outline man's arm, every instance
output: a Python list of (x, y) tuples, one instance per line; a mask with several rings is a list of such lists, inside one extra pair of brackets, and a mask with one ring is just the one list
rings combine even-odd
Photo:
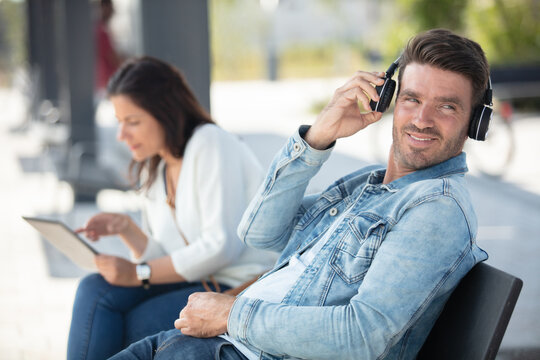
[(384, 73), (357, 72), (347, 83), (336, 91), (331, 101), (320, 114), (312, 127), (301, 127), (299, 132), (292, 137), (274, 160), (263, 184), (245, 212), (238, 228), (238, 236), (250, 246), (278, 251), (283, 250), (287, 243), (293, 227), (309, 181), (317, 172), (324, 161), (328, 158), (330, 149), (338, 138), (349, 136), (355, 133), (381, 118), (383, 114), (374, 112), (363, 113), (357, 104), (361, 102), (365, 108), (369, 109), (369, 99), (379, 100), (374, 85), (381, 85), (384, 81), (380, 78)]
[(303, 125), (287, 142), (281, 150), (275, 157), (270, 167), (266, 178), (244, 213), (238, 229), (238, 236), (249, 246), (271, 250), (278, 252), (283, 250), (287, 244), (292, 230), (302, 213), (301, 206), (305, 204), (304, 198), (305, 192), (310, 180), (319, 170), (322, 165), (329, 157), (332, 149), (328, 149), (323, 151), (312, 148), (304, 141), (303, 136), (309, 127)]
[[(425, 312), (428, 307), (435, 306), (435, 311), (442, 308), (451, 291), (474, 264), (475, 260), (470, 256), (472, 236), (469, 231), (469, 226), (461, 210), (453, 199), (444, 197), (421, 205), (407, 211), (402, 218), (386, 236), (356, 294), (348, 304), (340, 306), (297, 306), (270, 303), (255, 299), (239, 297), (230, 311), (228, 323), (228, 333), (232, 337), (266, 352), (276, 355), (287, 355), (302, 358), (339, 359), (375, 359), (386, 353)], [(441, 225), (441, 219), (452, 219), (454, 226)]]

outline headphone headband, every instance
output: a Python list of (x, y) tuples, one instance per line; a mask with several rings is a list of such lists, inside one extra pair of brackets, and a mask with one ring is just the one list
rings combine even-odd
[(399, 66), (399, 61), (401, 58), (401, 54), (389, 67), (386, 72), (386, 76), (387, 78), (391, 78), (394, 74), (396, 70)]
[(491, 106), (493, 106), (492, 97), (493, 93), (492, 88), (491, 78), (489, 75), (488, 80), (488, 86), (485, 92), (484, 97), (484, 105)]

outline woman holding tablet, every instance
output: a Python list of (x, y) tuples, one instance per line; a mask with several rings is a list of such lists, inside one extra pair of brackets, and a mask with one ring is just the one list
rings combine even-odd
[(197, 291), (225, 291), (239, 286), (270, 268), (276, 258), (272, 253), (247, 248), (237, 237), (236, 229), (244, 210), (262, 179), (262, 169), (249, 149), (233, 135), (218, 127), (197, 101), (180, 73), (170, 65), (154, 58), (145, 57), (126, 62), (112, 77), (108, 86), (108, 95), (114, 107), (119, 124), (118, 139), (129, 145), (133, 158), (130, 170), (144, 195), (143, 224), (141, 229), (125, 214), (101, 213), (91, 218), (83, 228), (76, 230), (94, 241), (105, 235), (119, 235), (132, 254), (132, 261), (109, 255), (97, 255), (95, 261), (99, 271), (82, 279), (76, 294), (68, 343), (68, 359), (106, 359), (134, 341), (163, 330), (170, 329), (190, 294)]

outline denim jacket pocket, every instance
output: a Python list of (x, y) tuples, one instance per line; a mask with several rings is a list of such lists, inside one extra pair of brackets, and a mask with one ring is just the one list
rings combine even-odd
[(360, 216), (349, 220), (348, 225), (349, 229), (339, 241), (330, 259), (330, 265), (333, 269), (346, 283), (351, 284), (362, 280), (369, 267), (374, 256), (382, 241), (385, 231), (386, 226), (381, 220), (377, 221), (371, 218)]

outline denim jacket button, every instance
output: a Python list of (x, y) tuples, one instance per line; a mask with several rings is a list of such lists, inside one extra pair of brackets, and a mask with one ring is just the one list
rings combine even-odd
[(296, 143), (294, 143), (293, 148), (294, 151), (296, 152), (300, 151), (301, 147), (300, 144)]
[(335, 208), (331, 208), (329, 212), (329, 213), (331, 216), (335, 216), (338, 212), (337, 208), (333, 207)]

